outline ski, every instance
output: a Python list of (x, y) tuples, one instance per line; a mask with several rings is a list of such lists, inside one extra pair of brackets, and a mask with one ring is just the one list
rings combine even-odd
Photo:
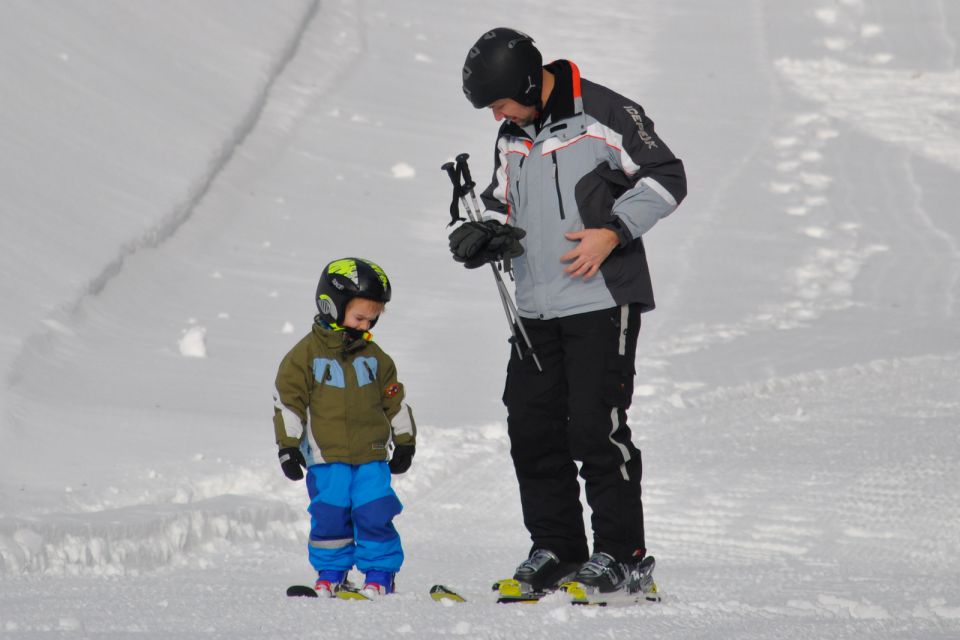
[(317, 598), (319, 597), (316, 591), (311, 587), (304, 585), (292, 585), (287, 588), (286, 593), (287, 597), (300, 597)]
[[(499, 581), (493, 585), (493, 590), (496, 594), (496, 604), (533, 604), (554, 591), (524, 591), (518, 581), (511, 579)], [(445, 602), (466, 603), (468, 599), (455, 590), (445, 585), (437, 584), (430, 588), (430, 597), (437, 602)]]
[(429, 592), (432, 599), (438, 602), (446, 601), (460, 603), (467, 602), (466, 598), (455, 591), (444, 585), (438, 584), (431, 587)]
[(343, 600), (350, 600), (369, 601), (374, 599), (367, 595), (360, 589), (342, 586), (335, 591), (335, 598)]
[[(545, 597), (558, 592), (567, 597), (571, 605), (582, 606), (619, 606), (661, 602), (661, 596), (652, 575), (655, 564), (654, 558), (649, 556), (641, 562), (628, 587), (621, 590), (609, 592), (600, 592), (596, 587), (572, 580), (565, 581), (556, 588), (540, 590), (532, 590), (530, 586), (515, 579), (506, 579), (495, 582), (491, 588), (496, 594), (496, 604), (535, 604)], [(468, 602), (466, 598), (453, 589), (439, 583), (429, 589), (432, 600), (439, 602)]]
[(661, 603), (661, 597), (654, 583), (649, 591), (601, 593), (593, 588), (578, 582), (572, 581), (560, 585), (560, 591), (569, 596), (571, 605), (582, 606), (612, 606), (635, 605), (645, 603)]
[[(363, 593), (361, 589), (346, 585), (340, 585), (335, 590), (333, 597), (343, 600), (371, 600), (374, 599)], [(304, 585), (293, 585), (287, 588), (286, 593), (287, 597), (295, 597), (318, 598), (321, 597), (314, 588)]]
[(505, 579), (494, 583), (493, 590), (497, 592), (497, 597), (496, 602), (499, 604), (534, 604), (544, 597), (554, 592), (554, 590), (533, 590), (525, 589), (523, 584), (515, 579)]

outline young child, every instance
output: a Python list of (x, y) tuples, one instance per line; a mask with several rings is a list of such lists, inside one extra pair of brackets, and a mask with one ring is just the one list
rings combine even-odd
[(391, 285), (384, 271), (371, 261), (357, 258), (346, 258), (328, 263), (320, 278), (315, 299), (319, 311), (311, 331), (282, 359), (276, 379), (274, 426), (282, 470), (290, 480), (302, 480), (305, 466), (311, 521), (308, 558), (319, 575), (315, 587), (320, 596), (334, 597), (353, 565), (366, 574), (362, 592), (370, 597), (393, 593), (394, 579), (404, 559), (401, 541), (392, 521), (403, 507), (390, 485), (391, 473), (403, 473), (410, 467), (415, 450), (416, 429), (411, 409), (404, 401), (404, 388), (398, 381), (394, 362), (372, 339), (370, 332), (391, 297)]

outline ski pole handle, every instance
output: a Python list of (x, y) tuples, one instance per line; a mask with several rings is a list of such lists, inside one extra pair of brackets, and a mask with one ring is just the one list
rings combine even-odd
[(457, 171), (462, 174), (464, 181), (463, 187), (464, 193), (464, 197), (469, 192), (474, 209), (476, 212), (477, 219), (482, 219), (481, 213), (482, 209), (479, 201), (476, 196), (475, 189), (476, 184), (472, 179), (467, 161), (469, 154), (465, 153), (461, 153), (456, 157), (457, 163)]
[(463, 179), (463, 185), (464, 191), (472, 190), (475, 186), (475, 183), (473, 182), (467, 162), (469, 155), (468, 153), (462, 153), (455, 157), (458, 170), (462, 173)]
[(460, 185), (458, 180), (456, 176), (455, 165), (453, 162), (446, 162), (440, 168), (447, 173), (455, 189), (459, 190)]
[(457, 199), (459, 198), (460, 202), (468, 214), (471, 220), (473, 219), (472, 213), (468, 205), (463, 187), (460, 183), (459, 171), (453, 162), (446, 162), (440, 168), (446, 172), (453, 186), (453, 195), (449, 209), (451, 218), (451, 223), (447, 226), (453, 226), (458, 222), (464, 220), (459, 214)]

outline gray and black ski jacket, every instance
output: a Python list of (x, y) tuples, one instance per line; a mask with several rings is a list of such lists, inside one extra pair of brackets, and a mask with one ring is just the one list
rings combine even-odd
[[(683, 165), (655, 133), (653, 124), (640, 105), (608, 89), (580, 77), (577, 67), (570, 61), (559, 60), (547, 66), (556, 81), (541, 128), (505, 122), (498, 133), (493, 180), (481, 196), (486, 209), (506, 216), (506, 222), (528, 231), (522, 242), (526, 253), (513, 260), (518, 308), (522, 317), (555, 318), (638, 302), (642, 311), (650, 311), (655, 305), (642, 237), (658, 220), (673, 212), (686, 194), (686, 180)], [(563, 236), (567, 232), (606, 227), (618, 233), (619, 245), (602, 264), (598, 276), (589, 280), (575, 279), (566, 274), (559, 257), (577, 245)]]

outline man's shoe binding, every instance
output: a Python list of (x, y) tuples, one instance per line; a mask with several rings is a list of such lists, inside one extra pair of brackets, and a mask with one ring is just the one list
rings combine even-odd
[(576, 563), (562, 561), (552, 551), (545, 549), (536, 549), (516, 569), (513, 579), (521, 583), (521, 588), (528, 592), (539, 592), (549, 589), (553, 589), (571, 577), (577, 570)]

